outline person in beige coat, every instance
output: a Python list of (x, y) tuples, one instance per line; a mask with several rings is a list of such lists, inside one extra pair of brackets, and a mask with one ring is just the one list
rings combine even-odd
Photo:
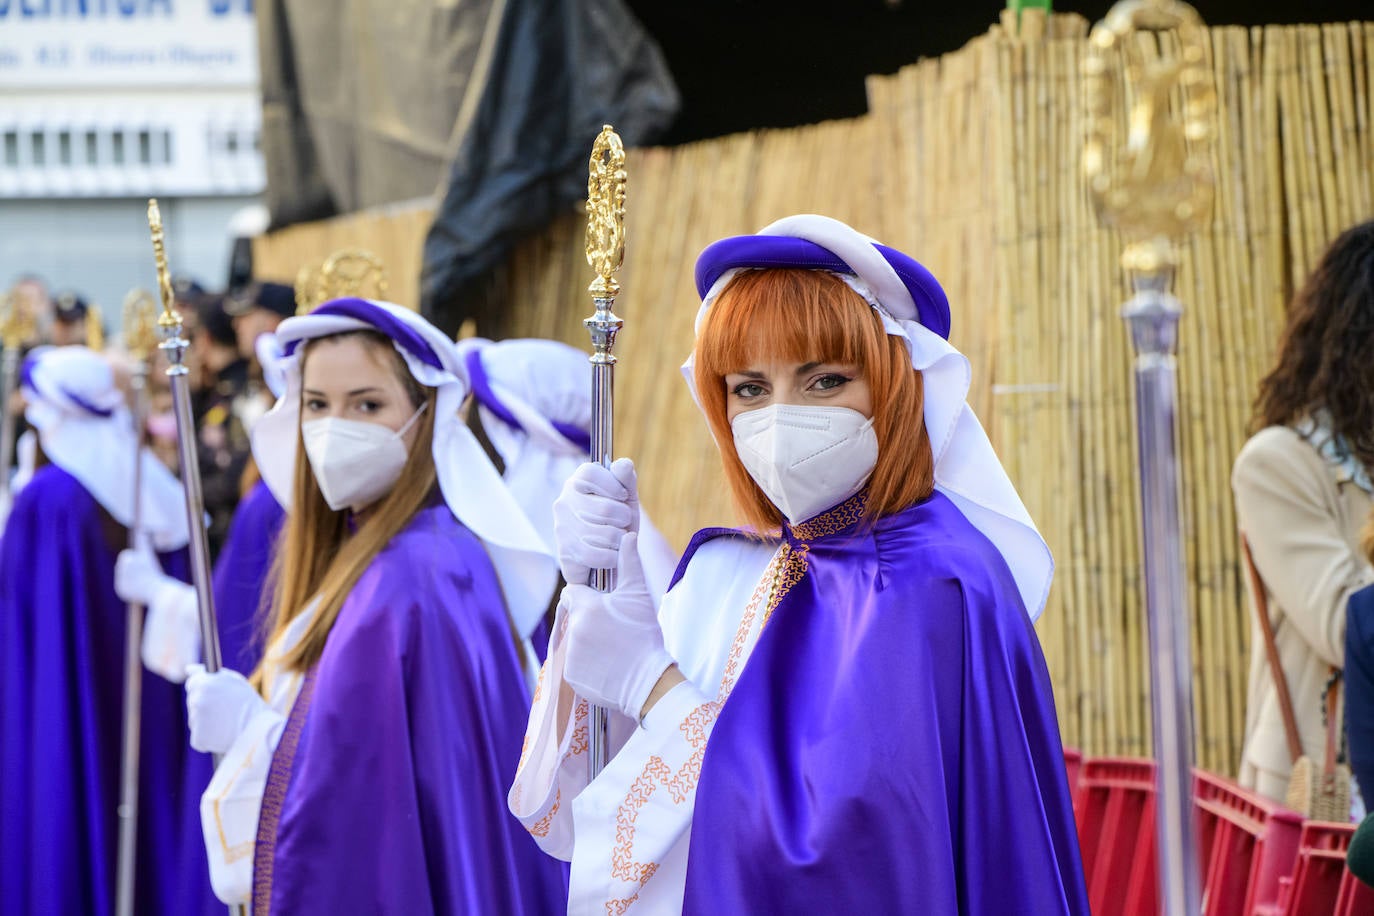
[[(1262, 382), (1253, 420), (1254, 433), (1235, 460), (1232, 481), (1239, 524), (1267, 593), (1269, 613), (1304, 752), (1319, 763), (1325, 758), (1324, 693), (1332, 669), (1342, 666), (1347, 604), (1352, 593), (1374, 582), (1374, 573), (1361, 548), (1361, 530), (1374, 502), (1369, 468), (1374, 468), (1374, 221), (1351, 228), (1335, 240), (1291, 304), (1277, 364)], [(1285, 737), (1284, 725), (1252, 597), (1250, 666), (1245, 735), (1239, 777), (1241, 784), (1274, 799), (1284, 799), (1293, 762)]]

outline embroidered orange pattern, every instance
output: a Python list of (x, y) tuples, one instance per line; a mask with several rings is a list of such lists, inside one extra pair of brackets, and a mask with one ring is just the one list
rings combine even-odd
[[(574, 730), (569, 749), (567, 760), (587, 752), (589, 744), (589, 703), (584, 699), (579, 702), (574, 711)], [(554, 818), (560, 808), (561, 800), (561, 788), (556, 793), (554, 803), (544, 817), (526, 829), (535, 837), (543, 838), (548, 835)], [(516, 788), (516, 805), (520, 804), (521, 786), (517, 781)]]
[(804, 578), (808, 568), (809, 542), (844, 530), (862, 520), (866, 509), (866, 493), (861, 493), (822, 515), (790, 529), (798, 545), (785, 541), (774, 556), (747, 605), (730, 648), (717, 697), (691, 710), (679, 726), (693, 752), (675, 775), (657, 755), (650, 758), (617, 811), (616, 846), (612, 856), (612, 877), (637, 885), (629, 897), (605, 901), (606, 916), (622, 916), (638, 898), (640, 892), (659, 867), (658, 863), (637, 863), (632, 858), (636, 821), (640, 810), (660, 786), (667, 787), (675, 805), (687, 802), (698, 784), (710, 731), (737, 681), (744, 662), (744, 650), (761, 605), (763, 612), (760, 634), (782, 599)]
[(679, 725), (693, 751), (686, 762), (675, 775), (660, 757), (651, 757), (618, 809), (616, 843), (612, 857), (612, 876), (618, 880), (635, 883), (631, 896), (605, 901), (607, 916), (623, 914), (637, 899), (644, 886), (658, 868), (658, 863), (638, 863), (633, 860), (633, 846), (638, 812), (660, 786), (667, 787), (675, 804), (683, 804), (689, 799), (699, 780), (707, 741), (711, 728), (740, 673), (745, 646), (761, 606), (771, 605), (775, 587), (791, 553), (787, 545), (783, 546), (771, 561), (743, 614), (728, 655), (718, 697), (693, 709)]

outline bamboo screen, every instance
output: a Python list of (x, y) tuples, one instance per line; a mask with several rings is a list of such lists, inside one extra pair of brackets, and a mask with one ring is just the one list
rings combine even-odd
[[(870, 113), (864, 117), (630, 153), (629, 244), (618, 311), (627, 321), (618, 344), (617, 452), (637, 458), (646, 506), (678, 546), (698, 527), (731, 519), (712, 443), (676, 370), (690, 347), (697, 302), (691, 279), (695, 256), (707, 243), (798, 211), (836, 216), (923, 261), (947, 287), (954, 313), (953, 340), (975, 365), (973, 404), (1058, 560), (1056, 583), (1039, 629), (1051, 669), (1065, 741), (1094, 754), (1149, 754), (1149, 689), (1139, 568), (1131, 356), (1119, 310), (1129, 291), (1118, 265), (1119, 241), (1096, 225), (1077, 166), (1083, 127), (1080, 71), (1088, 26), (1077, 16), (1055, 16), (1036, 40), (1015, 39), (998, 26), (956, 52), (869, 81)], [(1211, 29), (1212, 60), (1219, 97), (1216, 203), (1210, 226), (1187, 242), (1174, 291), (1185, 304), (1180, 347), (1180, 443), (1190, 607), (1193, 618), (1198, 763), (1214, 771), (1234, 772), (1242, 737), (1249, 631), (1239, 574), (1228, 470), (1246, 434), (1249, 403), (1273, 355), (1287, 295), (1339, 230), (1374, 213), (1374, 24)], [(495, 283), (506, 304), (506, 326), (480, 329), (492, 336), (548, 336), (587, 347), (581, 319), (591, 312), (579, 219), (570, 216), (519, 247)], [(256, 248), (260, 272), (283, 277), (345, 245), (373, 247), (393, 264), (392, 290), (399, 301), (415, 302), (415, 260), (430, 214), (423, 207), (373, 220), (364, 215), (267, 236)]]

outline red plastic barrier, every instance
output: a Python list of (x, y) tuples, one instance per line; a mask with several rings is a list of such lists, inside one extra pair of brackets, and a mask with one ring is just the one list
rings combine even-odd
[(1345, 874), (1345, 855), (1355, 828), (1354, 824), (1342, 824), (1309, 821), (1303, 825), (1295, 870), (1290, 877), (1282, 880), (1278, 912), (1279, 916), (1324, 916), (1335, 913)]
[(1193, 792), (1199, 839), (1199, 858), (1203, 871), (1203, 913), (1207, 916), (1267, 916), (1277, 909), (1280, 880), (1292, 873), (1297, 857), (1303, 822), (1300, 815), (1277, 803), (1254, 794), (1219, 776), (1195, 769)]
[(1091, 910), (1094, 916), (1157, 916), (1159, 911), (1155, 837), (1155, 762), (1148, 759), (1097, 758), (1083, 761), (1075, 807)]
[(1335, 911), (1333, 916), (1367, 916), (1374, 913), (1374, 889), (1357, 878), (1347, 870), (1343, 875)]
[(1078, 793), (1078, 788), (1083, 762), (1083, 755), (1080, 749), (1065, 747), (1064, 752), (1064, 758), (1068, 785), (1071, 797), (1076, 800)]

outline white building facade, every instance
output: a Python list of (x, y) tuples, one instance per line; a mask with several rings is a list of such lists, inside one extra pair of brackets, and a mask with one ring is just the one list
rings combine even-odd
[(44, 277), (55, 290), (74, 289), (102, 306), (109, 322), (129, 288), (153, 285), (154, 276), (145, 218), (147, 197), (159, 196), (166, 227), (172, 272), (191, 276), (211, 288), (221, 288), (227, 277), (231, 218), (257, 201), (266, 183), (260, 145), (261, 106), (252, 0), (0, 0), (0, 285), (28, 272)]

